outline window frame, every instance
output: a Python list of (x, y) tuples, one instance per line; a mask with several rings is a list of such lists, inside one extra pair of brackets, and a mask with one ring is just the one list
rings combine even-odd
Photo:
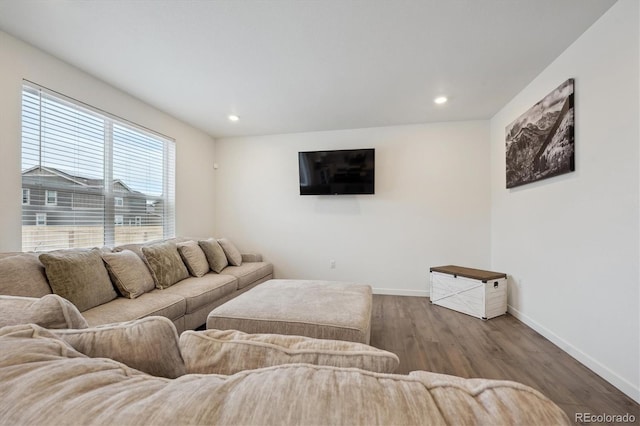
[(35, 225), (38, 226), (47, 226), (47, 213), (45, 212), (39, 212), (35, 214)]
[[(30, 188), (22, 188), (22, 206), (29, 205), (31, 205), (31, 192)], [(26, 198), (26, 202), (25, 203), (25, 198)], [(25, 196), (26, 193), (26, 197)]]
[[(34, 179), (47, 185), (36, 184), (44, 193), (44, 200), (33, 205), (32, 190), (23, 187), (22, 210), (22, 231), (23, 251), (39, 249), (47, 250), (57, 248), (54, 234), (45, 235), (37, 241), (31, 241), (28, 228), (35, 212), (37, 224), (48, 225), (45, 211), (37, 211), (42, 208), (56, 207), (55, 226), (65, 226), (72, 232), (83, 227), (100, 228), (102, 245), (113, 246), (117, 244), (140, 243), (155, 239), (175, 237), (175, 204), (176, 144), (174, 139), (24, 79), (22, 89), (22, 140), (21, 169), (24, 183), (25, 172), (31, 170), (35, 161), (36, 169), (27, 180), (30, 185)], [(69, 120), (79, 117), (81, 122), (79, 127), (73, 127), (71, 131), (84, 132), (84, 122), (90, 123), (93, 136), (103, 134), (102, 138), (92, 139), (91, 143), (102, 143), (103, 151), (96, 154), (97, 161), (103, 161), (100, 169), (93, 168), (96, 160), (86, 163), (91, 169), (76, 168), (72, 159), (67, 160), (64, 156), (65, 149), (71, 150), (84, 140), (58, 134), (43, 135), (44, 131), (35, 130), (47, 120), (55, 121), (59, 117)], [(75, 195), (85, 194), (71, 183), (63, 181), (61, 186), (43, 175), (44, 169), (53, 169), (61, 172), (62, 177), (71, 181), (96, 180), (95, 176), (83, 174), (82, 170), (101, 170), (102, 174), (99, 180), (98, 192), (104, 199), (104, 204), (99, 207), (78, 206), (74, 201)], [(116, 226), (124, 226), (124, 214), (120, 224), (116, 224), (116, 210), (120, 213), (125, 206), (125, 196), (119, 196), (123, 189), (116, 187), (116, 181), (123, 185), (127, 194), (132, 193), (133, 197), (128, 209), (133, 209), (130, 213), (147, 216), (153, 213), (154, 218), (144, 220), (145, 225), (154, 228), (152, 233), (140, 232), (132, 237), (115, 230)], [(131, 165), (128, 157), (130, 153), (151, 158), (149, 164), (157, 172), (149, 177), (148, 169), (143, 175), (135, 161)], [(136, 199), (150, 197), (159, 202), (160, 208), (150, 213), (143, 202), (141, 208)], [(46, 155), (58, 155), (57, 159), (44, 158), (44, 149), (48, 149)], [(96, 245), (94, 237), (89, 245), (78, 245), (73, 247), (90, 247)], [(85, 159), (84, 154), (70, 151), (77, 158)], [(67, 161), (69, 165), (68, 170), (58, 166)], [(25, 125), (29, 133), (25, 140)], [(90, 116), (90, 122), (82, 118)], [(61, 194), (65, 198), (61, 206)], [(83, 215), (90, 210), (94, 213)], [(70, 200), (67, 204), (67, 194)]]
[[(56, 190), (45, 190), (45, 205), (48, 206), (57, 206), (58, 204), (58, 191)], [(50, 201), (50, 195), (53, 195), (53, 201)]]

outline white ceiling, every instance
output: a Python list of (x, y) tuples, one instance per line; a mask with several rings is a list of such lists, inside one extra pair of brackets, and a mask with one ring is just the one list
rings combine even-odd
[[(314, 1), (292, 0), (254, 1), (156, 0), (117, 1), (113, 0), (73, 1), (0, 0), (0, 29), (42, 49), (216, 137), (360, 128), (416, 123), (490, 118), (572, 43), (613, 4), (616, 0), (334, 0)], [(432, 102), (437, 95), (447, 95), (451, 101), (439, 107)], [(226, 117), (233, 112), (242, 118), (233, 124)]]

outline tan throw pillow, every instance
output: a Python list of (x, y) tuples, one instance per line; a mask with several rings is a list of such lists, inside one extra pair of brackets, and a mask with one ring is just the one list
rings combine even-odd
[(144, 255), (142, 252), (142, 247), (146, 244), (142, 243), (132, 243), (130, 244), (126, 244), (114, 247), (112, 251), (115, 252), (120, 252), (125, 250), (129, 250), (132, 251), (142, 259), (144, 259)]
[(178, 250), (191, 275), (199, 278), (209, 272), (210, 268), (206, 256), (196, 241), (185, 241), (177, 244)]
[(272, 334), (248, 334), (233, 330), (222, 331), (213, 329), (202, 331), (184, 331), (180, 337), (180, 347), (188, 374), (219, 374), (230, 375), (241, 371), (291, 363), (302, 363), (340, 367), (358, 368), (380, 373), (393, 373), (399, 365), (399, 359), (395, 354), (360, 343), (333, 340), (317, 339), (307, 337)]
[(229, 264), (236, 266), (240, 266), (242, 263), (242, 255), (232, 242), (225, 238), (217, 240), (221, 247), (222, 247), (225, 254), (228, 260)]
[(82, 312), (94, 307), (108, 302), (116, 298), (117, 294), (112, 284), (102, 259), (100, 249), (95, 248), (90, 250), (63, 250), (40, 254), (39, 258), (44, 266), (49, 283), (54, 293), (63, 297), (71, 302)]
[(106, 266), (112, 281), (115, 284), (121, 295), (128, 298), (133, 299), (147, 292), (151, 291), (155, 288), (155, 284), (149, 270), (141, 258), (134, 252), (130, 250), (124, 250), (120, 252), (110, 253), (103, 253), (102, 258)]
[(223, 249), (215, 238), (210, 238), (206, 240), (202, 240), (198, 241), (199, 245), (202, 249), (205, 254), (210, 267), (214, 272), (219, 273), (228, 265), (228, 261)]
[(88, 327), (87, 321), (73, 304), (67, 300), (55, 294), (49, 294), (40, 298), (36, 298), (0, 295), (0, 327), (33, 323), (49, 329), (57, 329), (72, 328), (76, 329)]
[(24, 253), (0, 259), (0, 294), (30, 297), (40, 297), (51, 293), (51, 289), (48, 283), (44, 267), (36, 254), (28, 253)]
[(172, 321), (164, 317), (153, 316), (132, 321), (89, 328), (81, 330), (65, 330), (55, 331), (56, 335), (68, 343), (76, 350), (92, 358), (109, 358), (123, 363), (128, 366), (155, 376), (170, 378), (175, 378), (185, 374), (185, 367), (179, 348), (177, 331)]
[(188, 277), (189, 273), (180, 256), (175, 243), (169, 241), (142, 247), (142, 251), (146, 262), (152, 275), (156, 287), (160, 289), (164, 289)]
[(140, 258), (144, 260), (144, 255), (142, 251), (142, 247), (147, 246), (158, 243), (170, 241), (175, 242), (173, 237), (172, 239), (160, 240), (156, 240), (148, 241), (144, 243), (130, 243), (117, 246), (113, 248), (112, 252), (118, 252), (126, 250), (130, 250), (137, 254)]

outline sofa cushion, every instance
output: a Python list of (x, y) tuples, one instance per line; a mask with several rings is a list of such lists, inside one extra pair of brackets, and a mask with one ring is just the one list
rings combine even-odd
[(41, 297), (52, 292), (47, 280), (44, 266), (39, 260), (37, 254), (31, 253), (19, 253), (0, 259), (0, 294), (31, 297)]
[(155, 287), (155, 284), (148, 268), (140, 257), (130, 250), (123, 250), (123, 251), (111, 253), (103, 253), (102, 258), (105, 263), (111, 279), (118, 289), (122, 296), (132, 299), (137, 297), (146, 292), (152, 291)]
[(177, 242), (177, 238), (170, 238), (168, 239), (164, 239), (148, 241), (143, 243), (130, 243), (119, 245), (114, 247), (112, 251), (114, 252), (118, 252), (126, 250), (130, 250), (137, 254), (141, 259), (144, 259), (144, 255), (142, 251), (142, 247), (143, 247), (163, 242)]
[(186, 302), (186, 313), (189, 314), (194, 312), (202, 307), (215, 301), (235, 291), (238, 287), (236, 278), (229, 275), (221, 275), (213, 273), (209, 273), (201, 277), (191, 277), (184, 280), (165, 290), (166, 293), (174, 294), (184, 298)]
[(284, 364), (299, 363), (355, 368), (384, 373), (393, 373), (399, 365), (399, 359), (395, 354), (360, 343), (332, 340), (317, 339), (300, 336), (292, 336), (273, 334), (248, 334), (233, 330), (207, 330), (203, 331), (186, 331), (180, 335), (180, 347), (188, 372), (202, 374), (234, 374), (241, 371)]
[(120, 252), (125, 250), (129, 250), (134, 252), (136, 254), (142, 259), (144, 259), (144, 255), (142, 251), (142, 247), (146, 245), (145, 243), (133, 243), (129, 244), (124, 244), (113, 248), (113, 252)]
[(177, 250), (176, 242), (167, 241), (142, 247), (144, 258), (150, 270), (157, 288), (162, 289), (167, 288), (176, 283), (188, 277), (189, 273)]
[(228, 260), (222, 248), (219, 244), (216, 239), (210, 237), (209, 239), (197, 241), (205, 254), (211, 269), (212, 270), (217, 273), (221, 273), (224, 268), (228, 265)]
[(142, 318), (150, 316), (164, 316), (174, 321), (184, 316), (186, 308), (186, 302), (183, 297), (173, 294), (168, 293), (163, 290), (154, 290), (148, 293), (145, 293), (135, 299), (122, 298), (118, 298), (106, 304), (98, 306), (84, 312), (83, 315), (90, 326), (94, 326), (124, 321), (128, 321)]
[(40, 298), (36, 298), (12, 296), (0, 295), (0, 327), (22, 324), (33, 323), (49, 329), (80, 328), (87, 328), (88, 324), (86, 320), (74, 305), (66, 299), (54, 294), (48, 294)]
[(181, 354), (178, 341), (178, 335), (174, 325), (169, 319), (159, 316), (153, 316), (137, 320), (112, 324), (79, 330), (61, 330), (54, 333), (72, 346), (76, 350), (92, 358), (109, 358), (123, 363), (131, 367), (155, 376), (170, 378), (175, 378), (185, 374), (185, 367)]
[(221, 247), (222, 247), (230, 265), (236, 266), (240, 266), (242, 263), (242, 255), (236, 247), (232, 242), (225, 238), (222, 238), (217, 240)]
[(242, 253), (242, 261), (245, 262), (262, 262), (263, 260), (262, 255), (258, 253)]
[(238, 288), (243, 288), (250, 284), (273, 274), (273, 264), (266, 262), (245, 262), (238, 266), (227, 266), (222, 272), (222, 274), (235, 276), (238, 280)]
[(361, 370), (299, 364), (291, 364), (242, 372), (231, 376), (211, 375), (186, 375), (174, 380), (150, 376), (111, 359), (86, 357), (59, 338), (47, 336), (48, 331), (32, 324), (0, 329), (0, 381), (3, 391), (1, 404), (3, 425), (44, 424), (166, 424), (233, 424), (237, 425), (272, 424), (305, 425), (309, 424), (414, 425), (420, 424), (533, 425), (571, 425), (562, 409), (536, 390), (514, 382), (478, 379), (463, 379), (425, 372), (408, 376), (375, 373)]
[(204, 253), (196, 241), (186, 241), (177, 244), (178, 250), (191, 275), (199, 278), (209, 272), (210, 266)]
[(90, 250), (79, 250), (75, 249), (55, 251), (41, 254), (39, 258), (44, 266), (48, 280), (53, 292), (72, 302), (81, 312), (91, 308), (108, 302), (116, 298), (117, 294), (112, 284), (102, 259), (100, 249), (95, 248)]

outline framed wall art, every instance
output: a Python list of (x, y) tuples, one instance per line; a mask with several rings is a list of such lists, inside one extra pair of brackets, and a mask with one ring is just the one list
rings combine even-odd
[(574, 79), (568, 79), (506, 127), (506, 187), (511, 188), (574, 171), (575, 167), (574, 113)]

